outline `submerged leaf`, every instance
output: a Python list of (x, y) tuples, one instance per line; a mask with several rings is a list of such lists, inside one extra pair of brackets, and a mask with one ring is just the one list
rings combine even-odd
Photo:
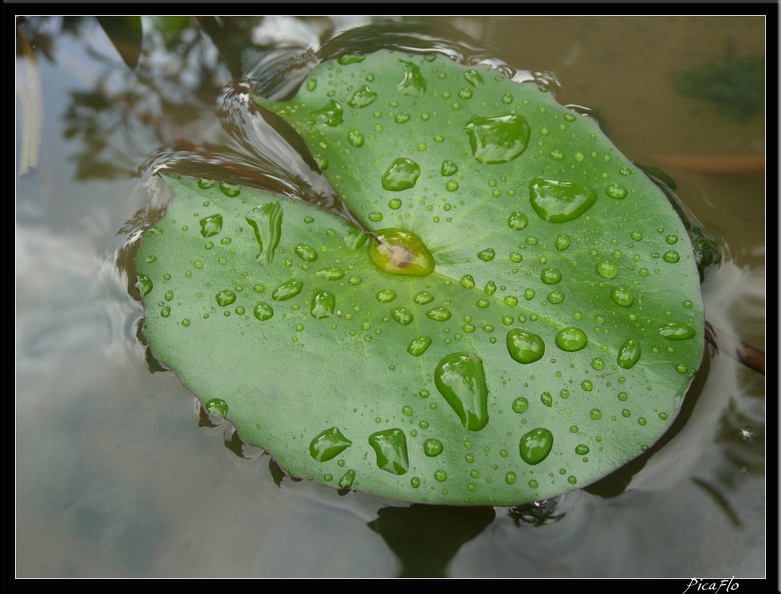
[(703, 353), (703, 322), (698, 273), (685, 227), (659, 189), (606, 140), (594, 122), (562, 107), (533, 84), (516, 84), (485, 67), (464, 68), (443, 57), (412, 56), (383, 51), (358, 60), (325, 63), (314, 71), (295, 99), (282, 103), (258, 101), (291, 122), (327, 169), (324, 173), (368, 232), (307, 203), (244, 188), (230, 195), (196, 181), (168, 179), (174, 194), (167, 214), (143, 240), (138, 257), (146, 310), (145, 332), (156, 356), (205, 402), (219, 397), (243, 439), (268, 449), (288, 472), (339, 488), (350, 487), (392, 498), (428, 503), (513, 505), (544, 498), (594, 482), (641, 453), (664, 433), (674, 419)]

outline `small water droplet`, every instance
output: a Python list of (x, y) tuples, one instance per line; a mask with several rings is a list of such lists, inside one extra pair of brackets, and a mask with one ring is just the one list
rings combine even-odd
[(595, 408), (590, 411), (589, 415), (592, 420), (597, 420), (601, 419), (602, 415), (601, 411), (599, 409)]
[(580, 328), (571, 327), (560, 330), (556, 337), (555, 341), (558, 347), (564, 351), (573, 352), (583, 349), (587, 343), (587, 336)]
[(527, 227), (528, 223), (528, 217), (524, 214), (520, 212), (513, 212), (509, 217), (507, 222), (509, 227), (514, 230), (522, 230)]
[(206, 412), (210, 415), (223, 417), (223, 418), (227, 416), (228, 410), (228, 404), (222, 399), (218, 398), (214, 398), (207, 401), (204, 405)]
[(552, 304), (559, 304), (564, 300), (565, 296), (563, 292), (559, 291), (553, 291), (548, 294), (548, 301)]
[(435, 384), (438, 390), (458, 416), (465, 428), (472, 431), (479, 431), (487, 425), (488, 421), (487, 401), (488, 389), (486, 383), (482, 360), (474, 354), (464, 353), (454, 353), (443, 358), (435, 368)]
[(441, 469), (440, 469), (436, 471), (435, 470), (434, 477), (438, 482), (443, 482), (447, 479), (447, 475), (445, 471)]
[(325, 462), (332, 459), (352, 445), (351, 441), (345, 437), (337, 427), (333, 427), (318, 434), (310, 443), (309, 449), (311, 457), (317, 461), (321, 462)]
[(407, 348), (408, 353), (414, 356), (419, 356), (423, 354), (428, 348), (432, 344), (432, 340), (429, 336), (415, 337), (409, 344)]
[(526, 150), (530, 136), (530, 128), (525, 118), (521, 115), (511, 114), (511, 115), (492, 117), (473, 116), (466, 125), (466, 132), (469, 138), (472, 153), (476, 160), (482, 163), (506, 163), (516, 158)]
[(484, 262), (488, 262), (494, 259), (495, 255), (495, 251), (491, 248), (486, 248), (488, 249), (483, 250), (477, 254), (477, 257)]
[(513, 401), (512, 406), (513, 409), (516, 413), (521, 414), (527, 410), (529, 405), (528, 400), (524, 397), (518, 397)]
[(516, 328), (509, 331), (506, 338), (506, 344), (508, 352), (513, 359), (518, 362), (524, 364), (534, 363), (543, 357), (545, 350), (545, 346), (544, 342), (540, 336), (531, 332), (521, 329)]
[(663, 258), (665, 262), (672, 263), (676, 263), (680, 260), (680, 256), (678, 252), (674, 250), (670, 250), (663, 254)]
[(582, 456), (588, 454), (590, 450), (588, 446), (584, 444), (580, 444), (576, 446), (575, 451), (577, 454)]
[(618, 184), (611, 184), (606, 188), (605, 193), (608, 196), (615, 199), (624, 199), (628, 193), (626, 188)]
[(434, 296), (430, 293), (426, 291), (421, 291), (414, 296), (413, 299), (414, 302), (419, 305), (425, 305), (429, 303), (434, 300)]
[[(551, 453), (553, 442), (553, 436), (550, 430), (543, 428), (536, 428), (523, 435), (520, 440), (520, 457), (527, 463), (531, 465), (535, 465), (543, 461)], [(536, 482), (534, 488), (536, 488)]]
[(558, 251), (564, 251), (570, 246), (571, 240), (570, 236), (566, 234), (561, 234), (556, 237), (555, 242), (555, 246)]
[(552, 407), (553, 405), (553, 400), (552, 395), (548, 392), (546, 391), (541, 393), (541, 400), (542, 404), (548, 407)]

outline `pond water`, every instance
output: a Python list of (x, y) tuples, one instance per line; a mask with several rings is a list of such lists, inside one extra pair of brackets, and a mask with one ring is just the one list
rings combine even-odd
[(560, 103), (589, 111), (621, 151), (637, 164), (660, 168), (674, 180), (685, 211), (717, 244), (722, 260), (708, 269), (702, 286), (706, 318), (718, 331), (765, 351), (765, 174), (760, 162), (765, 142), (763, 91), (745, 87), (761, 100), (750, 105), (693, 95), (679, 77), (695, 78), (705, 62), (728, 67), (719, 78), (751, 86), (752, 67), (765, 56), (765, 17), (278, 17), (117, 19), (30, 17), (17, 21), (16, 334), (16, 573), (17, 577), (397, 577), (765, 577), (766, 569), (765, 377), (709, 346), (701, 369), (670, 432), (646, 454), (592, 486), (516, 508), (411, 505), (358, 492), (332, 489), (285, 475), (265, 451), (242, 443), (231, 426), (204, 415), (199, 400), (150, 357), (139, 329), (144, 310), (135, 295), (135, 249), (149, 213), (156, 206), (155, 173), (159, 170), (263, 187), (333, 206), (334, 192), (300, 155), (301, 144), (280, 135), (240, 99), (248, 89), (276, 99), (289, 97), (313, 66), (329, 56), (383, 48), (439, 51), (466, 63), (489, 63), (517, 80), (534, 80), (549, 87)]

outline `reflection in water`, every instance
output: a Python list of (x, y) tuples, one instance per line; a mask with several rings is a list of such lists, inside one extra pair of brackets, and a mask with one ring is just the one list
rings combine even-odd
[(496, 514), (492, 507), (451, 507), (414, 504), (408, 507), (386, 507), (377, 512), (378, 517), (367, 525), (380, 534), (402, 563), (402, 567), (399, 577), (446, 577), (449, 564), (463, 544), (473, 539), (494, 521)]
[(553, 497), (547, 499), (526, 504), (514, 507), (510, 509), (508, 514), (516, 526), (520, 528), (522, 524), (527, 524), (534, 527), (538, 527), (551, 522), (556, 522), (562, 519), (566, 514), (565, 512), (557, 512), (557, 505), (560, 497)]

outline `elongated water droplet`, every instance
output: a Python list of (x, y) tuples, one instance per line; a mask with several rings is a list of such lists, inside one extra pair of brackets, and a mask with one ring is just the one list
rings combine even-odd
[(348, 105), (353, 108), (362, 108), (367, 106), (374, 102), (377, 98), (377, 93), (373, 92), (367, 85), (363, 85), (360, 89), (358, 89), (348, 101)]
[(153, 288), (153, 283), (150, 278), (150, 277), (144, 274), (139, 274), (138, 279), (137, 286), (142, 296), (145, 296), (149, 294)]
[(315, 249), (305, 244), (298, 244), (294, 249), (295, 253), (303, 260), (307, 262), (312, 262), (316, 260), (318, 256)]
[(310, 313), (315, 319), (322, 319), (330, 317), (333, 315), (335, 308), (335, 296), (327, 291), (320, 289), (316, 289), (313, 294)]
[(413, 299), (414, 302), (419, 305), (425, 305), (429, 303), (434, 300), (434, 296), (426, 291), (421, 291), (414, 296)]
[(549, 222), (558, 223), (574, 220), (591, 208), (596, 201), (596, 193), (590, 188), (574, 182), (540, 178), (534, 178), (530, 183), (530, 203), (539, 217)]
[(401, 307), (402, 308), (396, 308), (391, 311), (391, 317), (397, 322), (405, 326), (410, 324), (414, 320), (414, 316), (410, 311), (405, 308)]
[(332, 459), (352, 445), (351, 441), (345, 437), (337, 427), (333, 427), (318, 434), (310, 443), (309, 449), (311, 457), (320, 462), (325, 462)]
[(268, 264), (272, 263), (277, 248), (281, 238), (283, 212), (280, 203), (277, 202), (255, 207), (249, 214), (245, 215), (245, 219), (253, 229), (256, 240), (259, 246), (259, 251), (256, 258), (263, 261)]
[(438, 321), (447, 321), (451, 317), (451, 313), (446, 307), (439, 306), (432, 309), (426, 312), (426, 316), (433, 320)]
[(290, 279), (277, 287), (272, 293), (272, 298), (277, 301), (284, 301), (299, 295), (303, 287), (303, 282), (294, 279)]
[(434, 271), (435, 265), (433, 257), (427, 247), (419, 237), (411, 232), (398, 229), (384, 229), (376, 232), (377, 241), (370, 242), (368, 248), (369, 258), (381, 270), (390, 274), (412, 276), (426, 276)]
[(415, 356), (419, 356), (423, 354), (428, 348), (432, 344), (432, 339), (427, 336), (421, 336), (413, 339), (408, 345), (407, 350), (411, 355)]
[(438, 364), (435, 370), (435, 384), (438, 390), (458, 416), (465, 428), (472, 431), (478, 431), (484, 428), (488, 422), (487, 400), (488, 390), (486, 383), (482, 360), (474, 354), (464, 353), (453, 353), (443, 358)]
[(395, 475), (403, 475), (408, 471), (409, 463), (407, 446), (405, 433), (400, 429), (394, 428), (375, 433), (369, 436), (368, 441), (370, 445), (374, 450), (376, 455), (376, 463), (379, 468)]
[(472, 153), (477, 161), (488, 164), (497, 163), (505, 163), (521, 155), (527, 147), (530, 136), (530, 128), (525, 118), (516, 114), (492, 117), (473, 116), (466, 125), (466, 132), (469, 138)]
[(580, 350), (585, 347), (588, 341), (585, 333), (578, 328), (572, 327), (561, 329), (555, 339), (557, 346), (564, 351), (572, 352)]
[(627, 338), (619, 350), (617, 357), (617, 364), (624, 369), (631, 369), (637, 362), (641, 355), (641, 351), (640, 342), (634, 338)]
[(495, 255), (495, 250), (491, 248), (486, 249), (481, 251), (477, 254), (477, 258), (485, 262), (488, 262), (494, 259)]
[(394, 160), (383, 175), (381, 181), (382, 186), (385, 190), (392, 191), (400, 191), (409, 189), (414, 187), (421, 173), (421, 168), (416, 162), (408, 158), (401, 157)]
[(337, 268), (330, 267), (319, 270), (316, 275), (324, 279), (329, 280), (338, 280), (344, 277), (345, 274), (343, 270)]
[(553, 442), (553, 436), (550, 430), (543, 428), (537, 428), (528, 432), (521, 437), (519, 449), (521, 458), (527, 463), (531, 465), (535, 465), (543, 461), (551, 453)]
[(338, 484), (340, 488), (345, 489), (350, 488), (352, 485), (356, 476), (356, 471), (351, 469), (345, 473), (339, 481)]
[(659, 327), (659, 334), (666, 339), (673, 341), (685, 340), (693, 338), (696, 334), (694, 329), (683, 323), (674, 321), (663, 324)]
[(540, 336), (531, 332), (521, 329), (516, 328), (509, 331), (506, 338), (506, 343), (508, 352), (513, 359), (518, 362), (524, 364), (532, 363), (542, 358), (545, 352), (545, 346), (544, 342)]
[(388, 289), (379, 291), (376, 295), (376, 299), (382, 303), (387, 303), (391, 302), (396, 299), (397, 295), (394, 290)]
[(219, 213), (200, 220), (201, 234), (204, 237), (210, 237), (218, 234), (222, 231), (223, 221), (223, 217)]

